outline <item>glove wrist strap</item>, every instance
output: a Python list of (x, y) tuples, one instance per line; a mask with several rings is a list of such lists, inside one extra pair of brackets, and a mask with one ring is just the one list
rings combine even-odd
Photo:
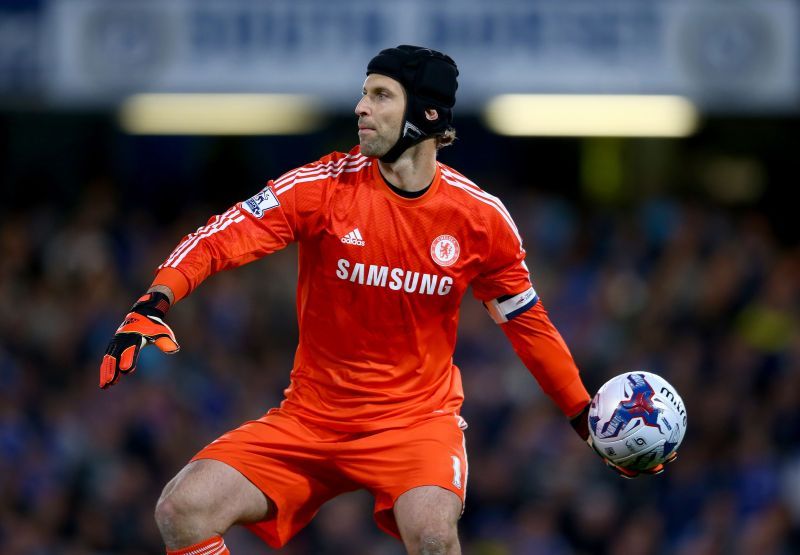
[(587, 403), (583, 410), (569, 421), (576, 433), (585, 441), (590, 441), (588, 414), (591, 403)]
[(170, 307), (169, 299), (166, 295), (160, 292), (148, 292), (137, 300), (137, 302), (131, 307), (131, 311), (147, 316), (155, 316), (163, 319)]

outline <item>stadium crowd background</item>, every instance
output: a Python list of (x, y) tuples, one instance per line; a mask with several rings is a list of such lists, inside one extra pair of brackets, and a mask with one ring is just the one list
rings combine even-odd
[[(460, 528), (465, 554), (788, 555), (800, 551), (800, 257), (797, 222), (783, 192), (795, 183), (797, 120), (710, 122), (697, 137), (680, 141), (544, 140), (499, 138), (486, 132), (476, 120), (458, 120), (461, 139), (440, 157), (504, 200), (524, 236), (536, 288), (570, 346), (591, 391), (622, 370), (647, 369), (663, 375), (678, 388), (688, 410), (688, 431), (677, 462), (662, 476), (625, 482), (606, 469), (574, 434), (563, 417), (542, 393), (478, 302), (465, 296), (455, 360), (463, 372), (470, 466), (467, 507)], [(263, 181), (335, 149), (348, 149), (355, 141), (354, 120), (333, 121), (324, 133), (308, 137), (236, 139), (123, 136), (105, 114), (3, 114), (0, 162), (0, 553), (11, 555), (145, 554), (162, 552), (152, 512), (163, 484), (200, 448), (220, 434), (278, 404), (287, 382), (297, 335), (294, 308), (295, 253), (294, 247), (236, 271), (215, 276), (168, 314), (183, 350), (173, 358), (147, 348), (136, 373), (105, 393), (97, 388), (97, 368), (107, 343), (131, 303), (148, 286), (154, 269), (183, 235), (260, 188)], [(401, 554), (401, 544), (380, 534), (371, 519), (371, 499), (361, 491), (332, 501), (283, 552), (293, 554)], [(621, 155), (624, 171), (617, 194), (603, 199), (584, 188), (603, 169), (588, 167), (586, 153), (593, 143)], [(750, 201), (722, 202), (712, 184), (721, 181), (725, 191), (740, 181), (763, 187)], [(244, 530), (235, 530), (226, 539), (234, 554), (263, 553), (265, 546)]]

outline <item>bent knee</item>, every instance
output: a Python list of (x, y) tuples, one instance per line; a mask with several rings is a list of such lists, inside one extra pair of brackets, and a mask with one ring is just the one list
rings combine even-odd
[(180, 526), (180, 524), (193, 516), (197, 516), (198, 511), (189, 498), (180, 494), (173, 489), (171, 492), (162, 494), (156, 504), (155, 511), (155, 519), (158, 526), (161, 530), (173, 529)]
[(445, 538), (438, 536), (426, 536), (421, 539), (419, 550), (419, 555), (446, 555), (449, 547)]
[(410, 552), (422, 555), (443, 555), (451, 552), (452, 549), (458, 545), (457, 533), (455, 527), (440, 528), (426, 529), (421, 531), (416, 535), (415, 540), (416, 545), (411, 546)]
[(155, 519), (162, 534), (172, 532), (181, 532), (187, 530), (200, 530), (207, 532), (223, 533), (235, 522), (248, 522), (260, 520), (267, 516), (269, 504), (265, 495), (237, 471), (223, 463), (203, 460), (194, 462), (182, 469), (164, 489), (156, 505), (155, 512)]
[(154, 516), (159, 528), (162, 529), (165, 526), (175, 521), (177, 509), (176, 507), (169, 497), (163, 494), (158, 500), (156, 504)]
[(209, 498), (208, 492), (200, 488), (191, 480), (187, 480), (182, 470), (164, 489), (156, 504), (155, 511), (155, 519), (160, 531), (173, 531), (196, 526), (198, 522), (206, 522), (214, 509), (213, 500)]

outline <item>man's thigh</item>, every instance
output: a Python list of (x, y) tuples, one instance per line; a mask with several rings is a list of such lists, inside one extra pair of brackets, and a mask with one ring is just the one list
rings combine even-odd
[[(448, 507), (453, 507), (453, 522), (457, 521), (462, 511), (466, 493), (468, 471), (466, 450), (463, 430), (466, 426), (462, 418), (451, 415), (443, 415), (409, 427), (384, 431), (349, 442), (337, 459), (339, 465), (349, 478), (367, 488), (375, 497), (374, 517), (381, 530), (401, 539), (401, 530), (398, 525), (396, 504), (405, 493), (424, 486), (435, 486), (430, 490), (436, 495), (443, 495)], [(402, 504), (415, 506), (424, 499), (411, 496)]]
[(357, 485), (344, 478), (334, 467), (330, 451), (335, 449), (336, 438), (320, 438), (318, 430), (311, 430), (294, 418), (279, 412), (272, 412), (257, 420), (248, 422), (220, 437), (195, 455), (192, 461), (213, 460), (228, 465), (246, 477), (270, 502), (269, 514), (259, 521), (246, 524), (249, 528), (271, 546), (277, 548), (282, 546), (308, 523), (323, 503), (339, 494), (357, 489)]
[(223, 530), (235, 523), (260, 521), (268, 517), (268, 513), (271, 504), (262, 492), (237, 470), (226, 464), (215, 460), (196, 460), (186, 465), (164, 488), (161, 499), (169, 498), (175, 506), (198, 513), (198, 516), (214, 520), (208, 525), (217, 530)]

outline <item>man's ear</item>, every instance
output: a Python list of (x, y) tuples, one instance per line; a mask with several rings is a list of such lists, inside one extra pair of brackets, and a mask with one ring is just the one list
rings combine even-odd
[(434, 109), (429, 109), (425, 111), (425, 116), (428, 121), (433, 121), (438, 120), (439, 116), (437, 111)]

